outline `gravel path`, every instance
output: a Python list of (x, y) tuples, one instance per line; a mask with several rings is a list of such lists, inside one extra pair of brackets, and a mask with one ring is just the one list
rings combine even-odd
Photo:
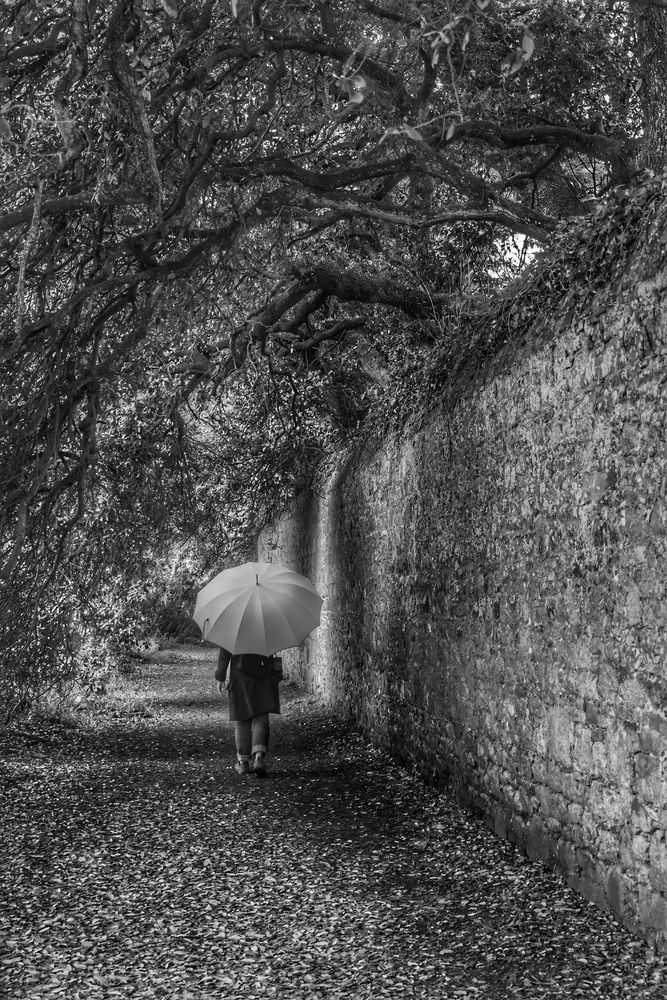
[(564, 885), (561, 879), (493, 835), (481, 822), (368, 747), (352, 727), (322, 710), (312, 698), (291, 685), (283, 687), (283, 717), (274, 717), (268, 781), (235, 774), (232, 729), (213, 683), (214, 655), (195, 645), (155, 654), (123, 701), (73, 728), (46, 722), (12, 726), (1, 733), (0, 754), (0, 995), (7, 998), (87, 1000), (94, 998), (168, 998), (172, 1000), (320, 1000), (502, 998), (666, 998), (667, 963)]

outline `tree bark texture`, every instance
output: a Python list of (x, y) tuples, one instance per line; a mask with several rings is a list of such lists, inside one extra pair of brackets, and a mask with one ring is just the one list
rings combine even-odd
[(634, 12), (639, 62), (642, 68), (640, 95), (644, 122), (643, 146), (638, 158), (637, 167), (647, 167), (661, 174), (667, 167), (667, 14), (664, 10), (637, 6)]

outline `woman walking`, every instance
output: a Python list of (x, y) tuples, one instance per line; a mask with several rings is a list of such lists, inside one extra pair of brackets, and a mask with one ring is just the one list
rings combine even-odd
[(229, 699), (229, 720), (235, 723), (235, 736), (237, 756), (236, 770), (241, 776), (253, 772), (257, 778), (266, 778), (266, 759), (270, 732), (269, 713), (280, 714), (279, 683), (282, 678), (282, 658), (274, 656), (268, 657), (255, 654), (231, 654), (228, 650), (220, 648), (215, 676), (218, 692), (222, 695), (223, 685), (227, 688)]

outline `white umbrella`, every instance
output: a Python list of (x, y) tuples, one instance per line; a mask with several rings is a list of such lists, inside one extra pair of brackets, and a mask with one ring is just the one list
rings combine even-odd
[(249, 562), (220, 573), (198, 592), (194, 617), (205, 639), (234, 653), (252, 653), (265, 655), (300, 644), (312, 630), (320, 624), (320, 612), (323, 601), (306, 577), (274, 563)]

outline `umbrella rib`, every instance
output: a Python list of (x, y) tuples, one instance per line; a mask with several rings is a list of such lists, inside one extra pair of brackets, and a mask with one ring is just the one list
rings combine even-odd
[[(267, 654), (274, 651), (270, 646), (269, 636), (270, 628), (267, 632), (266, 603), (270, 603), (274, 617), (278, 617), (281, 621), (281, 627), (290, 633), (289, 639), (298, 641), (295, 631), (282, 610), (271, 596), (266, 593), (261, 599), (259, 594), (254, 594), (253, 608), (249, 602), (245, 613), (258, 612), (257, 617), (263, 633), (263, 641), (262, 646)], [(243, 628), (243, 620), (239, 626), (239, 635)], [(274, 648), (285, 648), (285, 643)], [(257, 628), (257, 621), (252, 627)], [(275, 628), (275, 621), (272, 626)]]
[(324, 601), (314, 590), (290, 584), (283, 587), (277, 587), (261, 585), (266, 594), (274, 597), (279, 600), (287, 596), (293, 602), (308, 611), (312, 611), (312, 603), (317, 602), (321, 605)]

